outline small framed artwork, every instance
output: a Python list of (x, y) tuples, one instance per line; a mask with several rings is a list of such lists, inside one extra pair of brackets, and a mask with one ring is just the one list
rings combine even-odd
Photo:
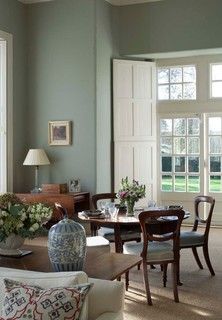
[(73, 179), (69, 180), (69, 192), (81, 192), (81, 189), (80, 180), (78, 177), (77, 179)]
[(70, 145), (71, 143), (71, 121), (49, 121), (48, 124), (48, 141), (49, 145), (59, 146), (60, 145)]

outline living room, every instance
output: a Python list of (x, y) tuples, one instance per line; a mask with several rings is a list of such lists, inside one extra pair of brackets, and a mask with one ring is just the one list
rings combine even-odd
[[(191, 65), (208, 57), (210, 63), (222, 62), (221, 50), (222, 46), (220, 34), (222, 4), (220, 0), (186, 0), (136, 1), (74, 0), (30, 1), (0, 0), (0, 38), (4, 40), (12, 34), (11, 60), (7, 61), (11, 64), (10, 87), (8, 93), (9, 141), (7, 158), (8, 172), (7, 186), (1, 186), (1, 192), (6, 190), (18, 193), (30, 192), (34, 184), (34, 172), (32, 167), (22, 166), (29, 148), (44, 148), (50, 160), (50, 165), (41, 167), (39, 174), (39, 183), (64, 183), (74, 178), (80, 178), (82, 190), (92, 194), (113, 191), (114, 181), (112, 90), (112, 59), (145, 60), (155, 61), (158, 67), (168, 64), (180, 65), (182, 60)], [(48, 121), (65, 120), (72, 122), (72, 143), (67, 146), (50, 146), (48, 142)], [(221, 112), (220, 99), (210, 105), (201, 97), (199, 104), (203, 103), (196, 112)], [(172, 112), (168, 104), (157, 103), (157, 115)], [(217, 193), (216, 211), (219, 215), (220, 193)], [(191, 112), (193, 107), (183, 105), (182, 112)], [(131, 307), (128, 300), (126, 315), (130, 320)], [(221, 263), (217, 261), (217, 273), (221, 271)], [(216, 229), (217, 240), (220, 236), (221, 229)], [(186, 197), (177, 201), (188, 201)], [(221, 225), (221, 217), (216, 221)], [(195, 320), (202, 316), (197, 314)], [(159, 193), (157, 199), (162, 200)], [(219, 249), (215, 253), (216, 258)]]

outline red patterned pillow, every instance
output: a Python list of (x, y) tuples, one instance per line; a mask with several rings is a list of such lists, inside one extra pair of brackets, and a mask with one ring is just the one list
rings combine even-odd
[(5, 289), (5, 296), (2, 315), (4, 320), (14, 320), (18, 319), (35, 320), (58, 320), (62, 319), (66, 320), (78, 320), (80, 316), (81, 310), (84, 300), (92, 284), (83, 284), (65, 288), (61, 287), (45, 289), (35, 286), (28, 285), (12, 280), (4, 279)]

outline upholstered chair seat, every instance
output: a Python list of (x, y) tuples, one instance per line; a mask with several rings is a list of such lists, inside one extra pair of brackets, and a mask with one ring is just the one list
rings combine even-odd
[(108, 240), (101, 236), (93, 236), (91, 237), (87, 237), (86, 240), (86, 244), (87, 252), (95, 252), (95, 250), (98, 254), (98, 251), (102, 253), (106, 253), (110, 252), (110, 242)]
[[(173, 247), (172, 243), (168, 242), (164, 242), (162, 243), (153, 241), (149, 243), (147, 253), (147, 262), (151, 263), (155, 263), (156, 261), (160, 261), (169, 260), (173, 259)], [(140, 255), (142, 251), (143, 247), (143, 243), (125, 243), (123, 247), (124, 249), (123, 253), (127, 254)]]
[[(98, 231), (98, 236), (100, 236), (104, 237), (111, 242), (114, 242), (114, 230), (113, 228), (101, 227)], [(138, 238), (138, 240), (141, 236), (141, 234), (139, 232), (137, 233), (133, 231), (127, 230), (125, 231), (121, 231), (121, 237), (123, 241), (123, 242), (128, 241), (132, 241), (132, 238)]]
[(189, 231), (185, 232), (181, 232), (180, 237), (180, 246), (181, 248), (189, 246), (195, 246), (203, 245), (204, 241), (204, 234), (199, 233), (195, 231)]

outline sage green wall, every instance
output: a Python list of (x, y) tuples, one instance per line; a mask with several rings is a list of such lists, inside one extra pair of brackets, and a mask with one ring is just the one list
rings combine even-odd
[[(29, 57), (28, 68), (28, 96), (29, 148), (37, 148), (41, 147), (45, 149), (52, 163), (50, 166), (40, 167), (40, 182), (63, 183), (74, 177), (81, 179), (82, 189), (95, 193), (96, 183), (96, 71), (95, 63), (96, 59), (95, 46), (95, 0), (54, 0), (56, 1), (28, 5), (28, 53)], [(47, 127), (49, 120), (71, 120), (73, 124), (73, 142), (71, 146), (48, 146)], [(33, 183), (33, 172), (29, 178), (29, 186)]]
[(27, 53), (26, 30), (26, 10), (24, 5), (16, 0), (0, 0), (0, 30), (9, 33), (13, 35), (13, 108), (13, 166), (14, 170), (13, 175), (14, 187), (14, 191), (18, 191), (23, 189), (25, 182), (24, 176), (25, 172), (23, 165), (25, 150), (27, 131), (27, 120), (26, 109), (27, 105), (26, 101), (27, 87), (27, 68), (26, 70)]
[(96, 93), (97, 99), (96, 103), (97, 109), (96, 118), (97, 148), (96, 147), (97, 160), (96, 193), (105, 192), (110, 192), (112, 189), (112, 167), (113, 161), (112, 157), (113, 153), (112, 136), (112, 93), (111, 89), (112, 85), (111, 77), (112, 71), (112, 58), (118, 55), (118, 39), (114, 21), (117, 13), (117, 8), (112, 6), (103, 0), (97, 0), (96, 5), (96, 85)]
[(164, 0), (164, 1), (142, 4), (119, 7), (120, 21), (120, 54), (133, 54), (169, 52), (202, 49), (215, 48), (222, 47), (222, 39), (221, 35), (222, 23), (221, 15), (222, 11), (222, 0)]

